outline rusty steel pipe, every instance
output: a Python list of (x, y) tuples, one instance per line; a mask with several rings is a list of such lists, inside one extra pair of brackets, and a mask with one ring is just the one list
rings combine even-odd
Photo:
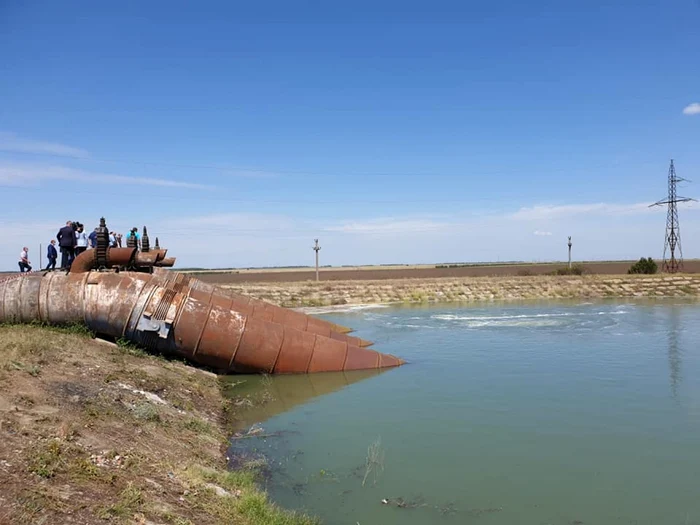
[[(237, 299), (244, 304), (259, 307), (261, 312), (265, 307), (268, 312), (276, 312), (278, 316), (287, 315), (291, 318), (300, 323), (304, 322), (300, 316), (310, 317), (301, 313), (274, 305), (270, 303), (241, 294), (235, 292), (229, 289), (216, 286), (205, 282), (180, 272), (175, 272), (156, 268), (153, 273), (172, 283), (178, 289), (186, 287), (195, 288), (206, 291), (210, 291), (217, 290), (217, 293)], [(352, 332), (352, 329), (335, 323), (315, 318), (313, 323), (321, 327), (325, 331), (326, 326), (330, 331), (345, 334)], [(288, 313), (282, 314), (281, 310)]]
[(231, 298), (235, 309), (252, 317), (272, 321), (301, 330), (328, 337), (357, 346), (364, 347), (372, 346), (373, 342), (345, 334), (336, 329), (338, 325), (298, 312), (239, 294), (231, 290), (212, 285), (178, 272), (154, 270), (154, 277), (164, 286), (179, 291), (188, 291), (197, 290), (213, 297)]
[[(166, 249), (157, 249), (147, 252), (140, 252), (133, 248), (107, 248), (106, 257), (110, 267), (143, 268), (153, 269), (154, 274), (164, 283), (177, 291), (194, 288), (217, 295), (234, 298), (236, 307), (253, 317), (274, 321), (302, 330), (329, 337), (361, 347), (371, 346), (373, 342), (352, 336), (342, 335), (351, 332), (348, 328), (298, 312), (281, 307), (218, 287), (181, 273), (161, 270), (157, 267), (165, 261)], [(95, 250), (88, 250), (76, 258), (71, 267), (71, 273), (82, 273), (95, 269), (98, 263)]]
[(303, 373), (386, 368), (404, 364), (401, 359), (321, 335), (243, 313), (236, 308), (235, 299), (193, 288), (188, 292), (161, 285), (152, 274), (135, 272), (93, 272), (29, 274), (25, 277), (0, 281), (0, 322), (27, 322), (38, 321), (56, 324), (82, 322), (93, 331), (116, 338), (124, 338), (150, 350), (180, 356), (222, 372), (245, 373)]
[(156, 268), (157, 267), (170, 267), (174, 266), (176, 259), (173, 257), (166, 257), (161, 260), (155, 263)]

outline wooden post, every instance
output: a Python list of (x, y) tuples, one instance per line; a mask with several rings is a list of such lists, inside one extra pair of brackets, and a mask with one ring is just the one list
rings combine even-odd
[(572, 267), (571, 251), (572, 247), (571, 236), (569, 236), (568, 239), (568, 267), (570, 271)]

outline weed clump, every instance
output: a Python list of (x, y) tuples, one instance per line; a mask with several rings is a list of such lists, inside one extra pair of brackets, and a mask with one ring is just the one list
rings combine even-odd
[(42, 444), (38, 445), (35, 449), (31, 451), (28, 466), (29, 471), (43, 478), (48, 479), (54, 477), (59, 470), (65, 466), (64, 450), (60, 441), (54, 439)]
[(369, 477), (373, 476), (373, 484), (376, 484), (379, 475), (384, 469), (384, 452), (381, 446), (381, 438), (379, 438), (368, 447), (368, 452), (366, 460), (366, 465), (364, 477), (361, 485), (364, 487)]
[(146, 402), (142, 402), (134, 405), (131, 409), (133, 416), (137, 419), (150, 422), (161, 422), (161, 417), (156, 407), (150, 403)]
[(142, 491), (130, 482), (124, 490), (119, 494), (119, 498), (117, 502), (111, 505), (98, 509), (97, 516), (102, 519), (121, 518), (127, 518), (132, 516), (144, 504), (144, 499)]
[(585, 268), (581, 265), (573, 265), (571, 268), (567, 267), (559, 268), (550, 275), (564, 276), (573, 275), (580, 276), (585, 274), (586, 272)]

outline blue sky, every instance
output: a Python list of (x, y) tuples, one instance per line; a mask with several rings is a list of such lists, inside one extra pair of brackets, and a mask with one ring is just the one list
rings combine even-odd
[[(681, 192), (700, 197), (700, 1), (478, 2), (26, 2), (0, 1), (0, 213), (7, 230), (0, 245), (0, 268), (14, 268), (21, 246), (29, 245), (32, 259), (68, 218), (93, 226), (102, 214), (118, 232), (146, 224), (178, 258), (178, 266), (237, 266), (313, 264), (313, 238), (320, 238), (322, 264), (343, 264), (565, 259), (567, 235), (574, 236), (574, 255), (582, 260), (662, 256), (665, 213), (645, 206), (664, 196), (669, 158), (674, 157), (679, 175), (699, 181)], [(685, 257), (700, 257), (700, 212), (692, 205), (680, 210)]]

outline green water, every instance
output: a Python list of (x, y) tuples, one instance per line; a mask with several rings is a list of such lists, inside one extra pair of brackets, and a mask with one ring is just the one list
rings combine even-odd
[[(244, 428), (259, 422), (265, 437), (235, 441), (236, 453), (243, 447), (266, 454), (272, 470), (266, 486), (272, 498), (285, 507), (303, 509), (321, 517), (328, 524), (539, 524), (700, 524), (700, 305), (676, 303), (604, 303), (588, 304), (548, 304), (508, 306), (349, 309), (320, 316), (357, 328), (356, 335), (376, 341), (376, 347), (407, 359), (411, 364), (388, 372), (242, 379), (246, 381), (230, 389), (232, 395), (263, 400), (262, 405), (242, 412)], [(384, 469), (372, 468), (363, 486), (369, 446), (380, 438)]]

